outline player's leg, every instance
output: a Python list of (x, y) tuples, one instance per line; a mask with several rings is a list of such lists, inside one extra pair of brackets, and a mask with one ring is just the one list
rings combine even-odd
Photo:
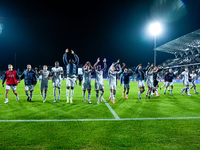
[(82, 88), (83, 94), (84, 102), (86, 102), (86, 84), (84, 83), (82, 84)]
[(196, 84), (194, 87), (195, 94), (199, 94), (196, 90)]
[(164, 86), (165, 88), (165, 81), (164, 84), (160, 87), (160, 91)]
[[(74, 91), (74, 86), (72, 86), (71, 89), (71, 94), (70, 103), (73, 103), (73, 99)], [(75, 84), (75, 83), (74, 82), (74, 84)]]
[(5, 102), (3, 103), (8, 103), (8, 95), (10, 88), (9, 84), (8, 86), (7, 84), (6, 87), (5, 98)]
[(128, 99), (129, 89), (131, 89), (127, 87), (126, 98), (127, 99)]
[(43, 98), (43, 90), (41, 90), (41, 95)]
[(100, 100), (102, 103), (102, 99), (104, 92), (104, 86), (102, 84), (100, 88), (101, 93), (100, 96)]
[(89, 89), (87, 89), (88, 95), (88, 104), (92, 104), (91, 100), (90, 102), (91, 96), (91, 90)]
[(99, 104), (99, 90), (96, 90), (96, 94), (97, 104)]
[(70, 87), (68, 86), (67, 85), (66, 92), (66, 97), (67, 99), (66, 103), (69, 103), (69, 91)]
[(34, 85), (30, 85), (29, 87), (30, 93), (30, 100), (29, 101), (31, 102), (33, 97)]
[(13, 90), (14, 95), (15, 94), (17, 102), (18, 100), (19, 102), (19, 98), (17, 93), (16, 90)]
[(191, 96), (190, 91), (189, 84), (187, 84), (186, 87), (187, 87), (188, 95), (189, 96)]
[(116, 89), (112, 90), (112, 94), (113, 92), (112, 96), (113, 104), (115, 104), (115, 96), (116, 90), (114, 90)]
[(57, 85), (58, 89), (58, 96), (57, 100), (60, 100), (61, 88), (61, 82), (58, 82), (58, 87)]
[(149, 89), (149, 94), (148, 98), (152, 98), (151, 97), (152, 85)]
[(54, 101), (52, 102), (56, 103), (56, 86), (54, 86), (53, 89)]
[(172, 95), (173, 88), (173, 84), (171, 84), (170, 95)]
[(49, 90), (45, 89), (44, 91), (44, 95), (43, 102), (46, 102), (47, 95), (47, 91)]
[(164, 90), (164, 96), (166, 93), (166, 91), (169, 86), (169, 82), (166, 82), (166, 86)]
[(124, 86), (123, 91), (123, 99), (125, 96), (126, 88)]

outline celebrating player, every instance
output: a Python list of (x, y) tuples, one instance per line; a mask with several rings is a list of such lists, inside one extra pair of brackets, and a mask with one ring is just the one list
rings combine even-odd
[[(163, 78), (164, 83), (160, 88), (160, 90), (164, 87), (166, 86), (167, 78), (166, 74), (169, 72), (166, 72), (164, 76), (164, 80)], [(169, 85), (168, 87), (168, 91), (171, 91), (169, 89)]]
[(71, 54), (74, 55), (75, 59), (75, 61), (72, 59), (68, 60), (70, 61), (68, 63), (67, 56), (67, 55), (69, 51), (69, 49), (67, 48), (64, 55), (63, 56), (63, 61), (66, 67), (66, 72), (67, 76), (66, 87), (67, 87), (66, 91), (66, 95), (67, 99), (66, 103), (69, 103), (69, 90), (71, 87), (71, 94), (70, 103), (73, 103), (72, 99), (73, 101), (73, 98), (74, 90), (76, 78), (77, 69), (79, 62), (79, 57), (75, 54), (73, 50), (71, 50)]
[[(123, 73), (121, 74), (120, 79), (120, 84), (121, 86), (123, 82), (123, 99), (125, 97), (127, 100), (128, 98), (129, 91), (130, 87), (130, 83), (129, 85), (130, 79), (129, 81), (130, 76), (134, 75), (133, 74), (133, 71), (130, 69), (129, 68), (129, 72), (127, 68), (125, 68)], [(122, 68), (124, 68), (125, 64), (124, 65)], [(125, 91), (126, 93), (126, 98), (125, 95)]]
[[(43, 102), (46, 102), (47, 93), (48, 89), (48, 80), (50, 79), (50, 75), (51, 75), (50, 71), (46, 70), (48, 69), (47, 65), (44, 65), (43, 68), (43, 70), (38, 71), (40, 72), (36, 71), (39, 69), (35, 68), (35, 72), (37, 76), (38, 74), (40, 76), (41, 75), (42, 79), (41, 77), (40, 86), (41, 94), (43, 98)], [(44, 89), (44, 93), (43, 95), (43, 91)]]
[(148, 63), (147, 67), (144, 69), (142, 69), (142, 64), (139, 64), (136, 68), (135, 70), (138, 75), (137, 74), (137, 79), (136, 79), (138, 82), (139, 91), (138, 95), (138, 99), (142, 100), (141, 95), (145, 90), (144, 77), (145, 73), (149, 67), (150, 63)]
[[(32, 68), (30, 64), (29, 65), (28, 63), (27, 68), (23, 73), (21, 77), (21, 81), (23, 79), (25, 80), (24, 84), (25, 82), (25, 92), (27, 96), (27, 101), (30, 101), (31, 103), (33, 95), (34, 87), (37, 83), (37, 78), (35, 72)], [(30, 92), (30, 97), (29, 94), (29, 90)]]
[(8, 95), (10, 88), (14, 91), (12, 92), (16, 95), (16, 99), (18, 102), (19, 98), (18, 95), (16, 91), (16, 88), (19, 81), (17, 80), (19, 79), (18, 74), (16, 70), (13, 70), (13, 67), (10, 63), (8, 66), (8, 71), (5, 72), (5, 75), (2, 83), (2, 87), (4, 87), (4, 83), (6, 80), (6, 92), (5, 97), (6, 99), (4, 103), (8, 103)]
[(147, 82), (146, 80), (148, 89), (146, 93), (146, 98), (151, 98), (151, 93), (153, 89), (152, 90), (153, 86), (153, 74), (154, 72), (153, 67), (153, 63), (148, 69), (146, 73), (147, 75)]
[(61, 80), (62, 82), (61, 78), (61, 74), (63, 74), (63, 68), (59, 66), (59, 62), (57, 60), (55, 63), (55, 67), (52, 68), (51, 72), (53, 76), (53, 79), (52, 77), (54, 92), (53, 91), (54, 97), (54, 101), (52, 102), (56, 103), (56, 87), (58, 90), (58, 96), (57, 100), (60, 100), (61, 86)]
[(180, 78), (183, 74), (183, 86), (184, 84), (185, 88), (181, 89), (181, 94), (184, 95), (183, 93), (185, 89), (186, 90), (188, 91), (188, 94), (186, 95), (191, 96), (190, 92), (189, 83), (189, 71), (187, 67), (186, 67), (184, 72), (183, 72), (179, 75), (178, 79), (180, 79)]
[(199, 94), (196, 90), (196, 86), (195, 82), (197, 79), (197, 75), (196, 75), (194, 70), (193, 70), (191, 75), (190, 73), (191, 81), (192, 87), (191, 85), (190, 90), (193, 88), (194, 88), (195, 94)]
[(103, 61), (104, 65), (104, 67), (105, 68), (101, 69), (101, 65), (98, 65), (99, 61), (100, 63), (100, 58), (98, 58), (96, 63), (94, 65), (95, 72), (96, 74), (95, 83), (95, 87), (97, 102), (98, 105), (99, 103), (99, 90), (101, 91), (100, 100), (102, 103), (102, 97), (104, 93), (104, 89), (103, 78), (103, 74), (107, 67), (106, 60), (106, 59), (105, 57)]
[(83, 75), (83, 83), (82, 87), (84, 102), (86, 102), (85, 93), (87, 89), (88, 93), (88, 104), (92, 104), (91, 100), (90, 102), (91, 94), (91, 72), (93, 71), (93, 67), (92, 67), (90, 62), (88, 60), (85, 65), (82, 67)]
[(166, 86), (164, 91), (164, 95), (166, 95), (166, 91), (169, 86), (171, 86), (170, 95), (172, 95), (173, 87), (173, 78), (176, 78), (176, 75), (173, 73), (171, 68), (170, 68), (168, 73), (166, 75)]
[[(119, 64), (119, 71), (117, 71), (119, 72), (115, 71), (115, 65), (112, 64), (108, 71), (109, 79), (109, 85), (111, 93), (111, 98), (109, 98), (109, 100), (114, 102), (112, 103), (115, 104), (115, 100), (116, 86), (116, 75), (121, 73), (121, 67)], [(119, 61), (119, 59), (117, 62), (118, 65)]]

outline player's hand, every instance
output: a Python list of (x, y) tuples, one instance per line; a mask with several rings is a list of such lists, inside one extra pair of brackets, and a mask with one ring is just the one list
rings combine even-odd
[(129, 71), (132, 71), (130, 68)]
[(100, 58), (97, 58), (97, 62), (100, 62)]
[(4, 84), (2, 84), (2, 87), (4, 87)]
[(155, 65), (152, 63), (151, 66), (152, 67)]
[(36, 68), (35, 66), (35, 70), (38, 70), (37, 66)]
[(118, 59), (117, 62), (118, 64), (120, 61), (120, 59)]
[(150, 63), (148, 61), (148, 65), (150, 65)]
[(71, 50), (71, 54), (75, 55), (73, 54), (75, 54), (73, 50)]
[(20, 83), (20, 81), (17, 82)]
[(106, 58), (104, 58), (103, 61), (103, 63), (106, 63)]
[(68, 53), (69, 51), (69, 49), (65, 49), (67, 50), (64, 52)]
[(142, 64), (137, 65), (140, 66), (142, 66)]
[(121, 64), (125, 67), (127, 65), (124, 63)]
[(120, 63), (118, 66), (121, 68), (121, 67)]

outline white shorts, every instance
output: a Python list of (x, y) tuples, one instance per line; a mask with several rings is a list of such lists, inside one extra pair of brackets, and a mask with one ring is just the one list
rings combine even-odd
[(99, 83), (95, 83), (95, 90), (103, 90), (104, 89), (104, 85)]
[(73, 78), (67, 77), (66, 84), (67, 87), (75, 87), (76, 78)]
[(145, 87), (144, 80), (141, 81), (140, 79), (138, 82), (138, 87), (140, 88)]
[(148, 88), (152, 88), (153, 86), (153, 82), (147, 82), (147, 86)]
[(183, 81), (183, 85), (188, 86), (189, 86), (189, 81)]
[(61, 82), (57, 81), (53, 82), (53, 87), (56, 88), (60, 89), (61, 87)]
[(123, 88), (126, 89), (130, 89), (130, 85), (128, 84), (123, 84)]
[(173, 82), (166, 82), (166, 87), (173, 86)]
[(40, 90), (46, 90), (47, 92), (48, 88), (48, 84), (44, 84), (40, 83)]
[(109, 84), (110, 90), (116, 90), (116, 84)]
[(196, 86), (195, 81), (193, 81), (191, 82), (192, 86)]
[(167, 82), (164, 82), (165, 87), (167, 84)]
[(16, 86), (12, 85), (6, 85), (6, 90), (8, 90), (9, 92), (10, 88), (14, 91), (16, 91)]
[(33, 91), (34, 89), (34, 85), (25, 85), (25, 91)]
[(91, 90), (91, 82), (85, 82), (87, 83), (83, 83), (82, 88), (82, 89), (84, 92), (87, 88), (87, 90)]

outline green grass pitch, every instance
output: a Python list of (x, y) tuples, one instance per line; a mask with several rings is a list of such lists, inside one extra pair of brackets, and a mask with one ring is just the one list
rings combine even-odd
[[(0, 149), (37, 149), (41, 150), (58, 149), (114, 149), (112, 150), (121, 149), (200, 149), (200, 119), (164, 119), (158, 120), (125, 120), (95, 121), (51, 121), (33, 122), (29, 121), (23, 122), (0, 122)], [(94, 81), (92, 81), (92, 95), (91, 100), (94, 104), (88, 104), (83, 102), (81, 87), (77, 85), (75, 88), (73, 104), (66, 104), (66, 81), (62, 81), (61, 98), (57, 103), (53, 103), (53, 90), (52, 83), (50, 80), (49, 85), (49, 89), (47, 97), (47, 102), (43, 103), (42, 97), (40, 95), (39, 84), (37, 84), (34, 91), (33, 102), (27, 102), (24, 90), (24, 86), (23, 82), (18, 85), (17, 90), (20, 100), (17, 102), (11, 90), (9, 94), (9, 103), (4, 105), (5, 97), (5, 88), (0, 88), (0, 120), (28, 120), (73, 119), (114, 119), (113, 115), (104, 102), (97, 104), (94, 88)], [(163, 89), (159, 91), (160, 97), (156, 97), (151, 99), (146, 99), (145, 94), (141, 95), (143, 100), (138, 100), (138, 90), (137, 83), (131, 81), (129, 99), (122, 98), (122, 91), (123, 87), (118, 84), (116, 96), (116, 104), (112, 104), (108, 99), (110, 93), (109, 90), (108, 81), (104, 81), (105, 89), (104, 98), (120, 118), (140, 118), (185, 117), (200, 117), (200, 95), (194, 94), (194, 90), (191, 91), (192, 96), (181, 95), (180, 90), (184, 85), (175, 82), (174, 86), (173, 97), (168, 93), (164, 96)], [(197, 91), (200, 91), (200, 85), (197, 85)]]

